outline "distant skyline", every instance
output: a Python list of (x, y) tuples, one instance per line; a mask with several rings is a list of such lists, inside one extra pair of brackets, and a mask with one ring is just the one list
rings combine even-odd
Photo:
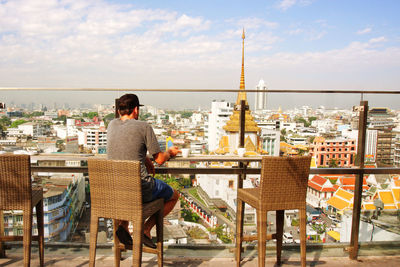
[[(247, 89), (254, 89), (262, 78), (269, 89), (400, 90), (400, 1), (393, 0), (381, 1), (345, 0), (327, 1), (317, 0), (225, 1), (219, 0), (191, 1), (177, 0), (167, 1), (157, 0), (143, 1), (113, 0), (104, 1), (88, 0), (1, 0), (0, 8), (0, 87), (111, 88), (178, 88), (197, 89), (239, 88), (241, 60), (241, 38), (242, 28), (246, 30), (245, 51), (245, 80)], [(0, 102), (31, 103), (68, 103), (72, 106), (78, 106), (82, 103), (110, 104), (119, 94), (115, 92), (19, 92), (0, 91)], [(156, 107), (173, 109), (196, 108), (209, 108), (213, 99), (235, 102), (237, 94), (177, 93), (148, 93), (138, 92), (144, 103)], [(287, 108), (305, 105), (349, 108), (359, 102), (361, 96), (311, 95), (282, 95), (272, 94), (266, 104), (272, 109), (280, 106)], [(400, 95), (386, 96), (375, 96), (365, 95), (371, 106), (386, 106), (396, 109), (400, 109)], [(254, 104), (254, 92), (247, 95), (250, 105)]]

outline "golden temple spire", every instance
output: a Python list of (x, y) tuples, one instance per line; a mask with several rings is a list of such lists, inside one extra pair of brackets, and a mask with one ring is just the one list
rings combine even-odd
[(242, 66), (241, 70), (240, 87), (240, 91), (237, 98), (236, 105), (240, 105), (240, 101), (243, 100), (247, 101), (246, 102), (246, 105), (248, 105), (247, 98), (245, 90), (245, 86), (244, 67), (244, 47), (245, 31), (243, 27), (242, 40)]
[(223, 128), (226, 132), (239, 132), (239, 127), (240, 129), (239, 123), (240, 111), (239, 113), (240, 108), (241, 100), (245, 100), (245, 104), (247, 107), (245, 113), (245, 132), (253, 132), (257, 133), (261, 130), (258, 126), (253, 117), (250, 113), (249, 105), (247, 99), (245, 88), (244, 69), (244, 46), (245, 32), (243, 28), (242, 41), (242, 66), (241, 70), (240, 89), (237, 98), (236, 104), (234, 108), (233, 114), (231, 115), (229, 120)]

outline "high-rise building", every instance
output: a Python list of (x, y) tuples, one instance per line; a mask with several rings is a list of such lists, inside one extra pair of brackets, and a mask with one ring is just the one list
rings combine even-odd
[(209, 116), (208, 123), (208, 150), (213, 151), (217, 149), (221, 138), (225, 133), (223, 127), (229, 119), (229, 117), (233, 111), (233, 103), (227, 102), (223, 100), (221, 101), (213, 101), (211, 107), (211, 112)]
[(257, 93), (256, 91), (255, 98), (255, 110), (265, 110), (267, 107), (267, 93), (265, 92), (261, 92), (267, 89), (267, 87), (265, 84), (264, 80), (261, 79), (256, 87)]

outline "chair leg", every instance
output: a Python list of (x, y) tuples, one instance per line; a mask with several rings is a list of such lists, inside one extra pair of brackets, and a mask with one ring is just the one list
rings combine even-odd
[(164, 212), (162, 207), (157, 213), (156, 227), (157, 241), (157, 249), (158, 263), (158, 267), (162, 267), (163, 265), (163, 216)]
[(240, 266), (241, 258), (242, 245), (243, 237), (243, 233), (244, 207), (245, 203), (240, 199), (237, 199), (237, 210), (236, 229), (236, 263), (237, 267), (239, 267)]
[(142, 251), (143, 231), (143, 224), (142, 220), (139, 219), (133, 222), (133, 230), (132, 237), (133, 241), (132, 248), (132, 266), (135, 267), (139, 267), (141, 266), (142, 256)]
[(30, 266), (31, 256), (31, 250), (32, 230), (32, 209), (30, 206), (28, 210), (23, 211), (23, 234), (24, 234), (23, 238), (24, 258), (24, 265), (25, 267), (29, 267)]
[(276, 213), (276, 245), (277, 263), (278, 265), (281, 264), (282, 243), (283, 235), (284, 217), (284, 210), (277, 210)]
[(265, 265), (266, 251), (266, 246), (267, 226), (267, 211), (257, 209), (257, 225), (258, 245), (258, 266), (264, 267)]
[(121, 251), (119, 247), (119, 241), (116, 234), (116, 230), (117, 230), (119, 225), (119, 221), (115, 219), (113, 219), (113, 223), (114, 227), (113, 230), (114, 248), (114, 258), (115, 266), (118, 267), (120, 266), (121, 255)]
[(89, 261), (89, 265), (90, 267), (94, 267), (95, 266), (96, 250), (97, 241), (98, 231), (98, 217), (96, 216), (91, 215), (90, 230), (90, 242)]
[(38, 233), (38, 238), (39, 236), (38, 242), (39, 252), (40, 266), (43, 267), (44, 265), (44, 220), (43, 215), (44, 217), (43, 208), (43, 200), (42, 200), (37, 203), (36, 208), (37, 225)]
[(299, 210), (300, 216), (300, 240), (301, 258), (301, 266), (304, 267), (306, 266), (306, 209), (305, 207)]
[(0, 258), (5, 258), (6, 256), (4, 247), (1, 237), (5, 236), (4, 235), (4, 221), (3, 212), (4, 211), (0, 210)]

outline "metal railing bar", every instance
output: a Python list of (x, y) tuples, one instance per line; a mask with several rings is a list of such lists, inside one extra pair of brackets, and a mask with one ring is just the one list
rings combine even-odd
[[(155, 172), (159, 174), (260, 174), (260, 168), (184, 168), (162, 167), (156, 167)], [(365, 169), (357, 168), (310, 168), (310, 174), (358, 174), (362, 173), (367, 174), (400, 174), (400, 168), (363, 168)], [(87, 173), (89, 169), (85, 166), (77, 167), (56, 167), (40, 166), (32, 165), (31, 168), (32, 172), (41, 172), (76, 173)]]
[[(207, 92), (230, 92), (235, 93), (243, 91), (239, 89), (162, 89), (128, 88), (40, 88), (18, 87), (13, 88), (11, 87), (0, 87), (0, 91), (110, 91), (110, 92), (114, 91), (123, 92), (127, 91), (144, 92)], [(271, 93), (316, 93), (339, 94), (400, 94), (400, 90), (358, 90), (350, 89), (346, 90), (326, 89), (327, 90), (321, 89), (314, 90), (312, 89), (295, 89), (291, 90), (283, 89), (271, 89), (263, 90), (249, 89), (244, 90), (250, 93), (260, 92)]]

